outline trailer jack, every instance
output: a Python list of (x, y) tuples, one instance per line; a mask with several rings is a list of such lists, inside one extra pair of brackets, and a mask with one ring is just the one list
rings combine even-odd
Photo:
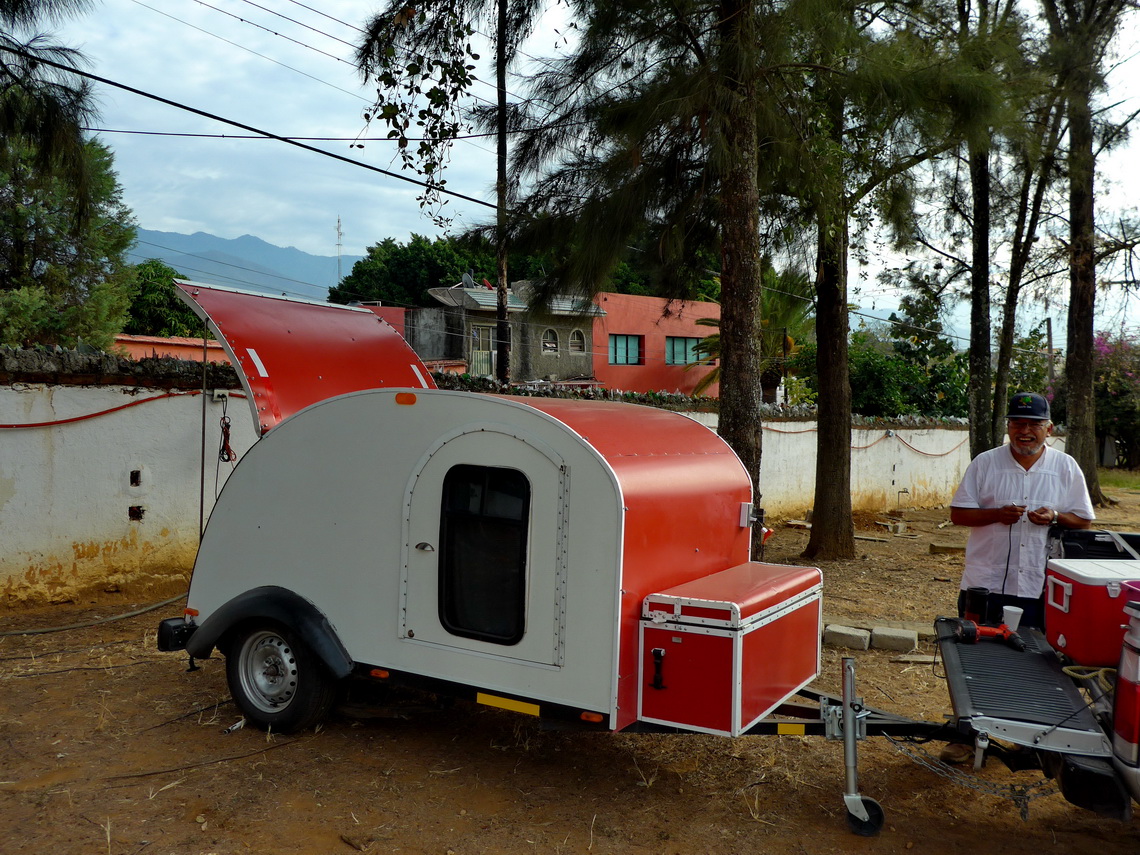
[(822, 711), (828, 739), (842, 739), (844, 748), (845, 778), (844, 802), (847, 812), (847, 820), (850, 830), (861, 836), (873, 836), (879, 833), (884, 824), (885, 816), (882, 806), (874, 799), (860, 794), (858, 780), (858, 755), (857, 742), (866, 738), (866, 721), (871, 711), (863, 707), (863, 699), (855, 694), (855, 662), (853, 657), (843, 657), (842, 662), (842, 698), (839, 706), (824, 700)]

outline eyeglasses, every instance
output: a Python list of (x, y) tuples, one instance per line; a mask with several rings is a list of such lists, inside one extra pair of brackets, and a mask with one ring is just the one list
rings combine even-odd
[(1028, 429), (1037, 432), (1042, 432), (1046, 430), (1047, 421), (1039, 420), (1011, 419), (1007, 421), (1009, 430), (1021, 430)]

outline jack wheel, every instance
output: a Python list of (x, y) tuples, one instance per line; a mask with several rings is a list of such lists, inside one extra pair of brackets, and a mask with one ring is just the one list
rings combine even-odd
[(864, 796), (861, 799), (861, 803), (868, 816), (866, 820), (861, 819), (849, 811), (847, 813), (847, 822), (850, 830), (857, 835), (867, 837), (876, 836), (881, 830), (885, 821), (885, 813), (880, 804), (872, 798)]

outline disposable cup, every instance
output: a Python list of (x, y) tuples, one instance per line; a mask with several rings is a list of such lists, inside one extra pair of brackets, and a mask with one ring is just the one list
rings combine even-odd
[(1023, 613), (1023, 609), (1015, 606), (1003, 606), (1003, 622), (1012, 632), (1017, 630)]

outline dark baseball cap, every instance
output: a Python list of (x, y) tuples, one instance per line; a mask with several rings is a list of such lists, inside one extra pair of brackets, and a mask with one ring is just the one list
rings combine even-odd
[(1007, 419), (1015, 418), (1037, 420), (1050, 420), (1050, 406), (1045, 397), (1036, 393), (1018, 392), (1011, 397), (1007, 414)]

